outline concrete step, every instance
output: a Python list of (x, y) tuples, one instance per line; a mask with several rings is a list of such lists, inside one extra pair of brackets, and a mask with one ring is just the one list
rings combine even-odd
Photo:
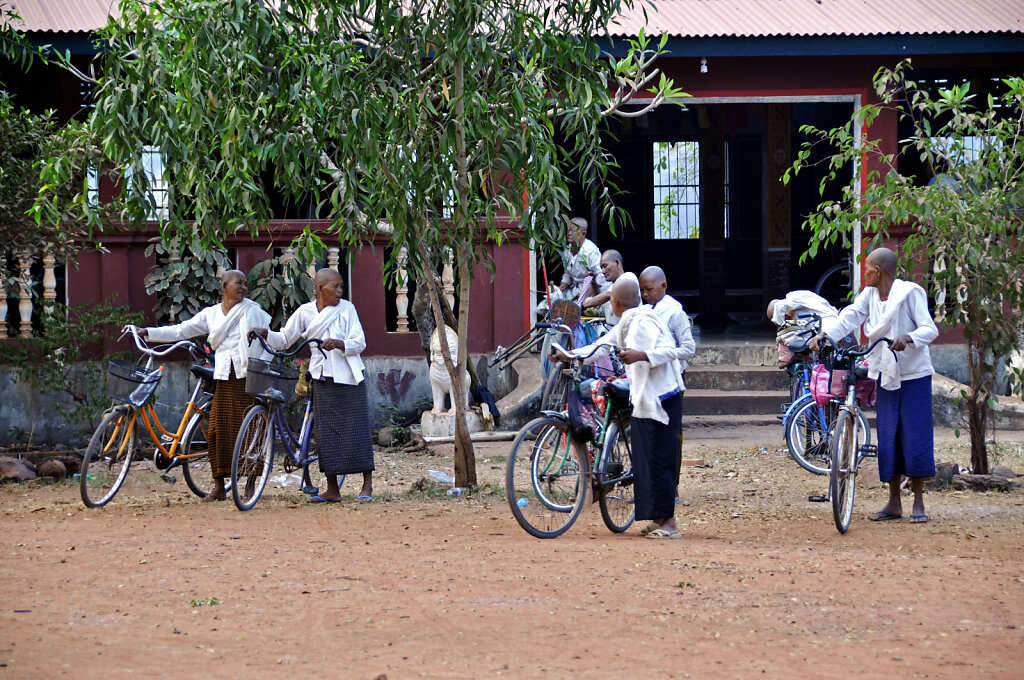
[(704, 365), (689, 367), (686, 372), (686, 384), (688, 389), (697, 390), (710, 390), (733, 391), (742, 390), (769, 391), (778, 390), (783, 395), (788, 392), (789, 376), (787, 372), (771, 366)]
[(713, 365), (756, 366), (775, 366), (777, 358), (777, 348), (774, 343), (756, 342), (706, 344), (698, 345), (695, 357), (688, 362), (692, 367)]
[(683, 408), (684, 416), (691, 415), (774, 415), (779, 412), (780, 403), (788, 400), (788, 394), (775, 390), (740, 390), (732, 391), (701, 389), (688, 389), (684, 398)]
[(686, 413), (686, 407), (684, 398), (684, 409), (683, 424), (684, 430), (698, 428), (750, 427), (754, 426), (759, 427), (774, 426), (779, 428), (780, 437), (784, 436), (781, 427), (781, 421), (773, 415), (738, 415), (734, 414), (724, 415), (691, 415)]

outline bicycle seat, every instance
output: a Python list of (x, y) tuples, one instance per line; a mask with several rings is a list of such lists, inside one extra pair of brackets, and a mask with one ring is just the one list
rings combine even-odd
[(861, 365), (859, 364), (854, 366), (854, 374), (857, 379), (864, 379), (868, 377), (868, 367), (865, 365)]
[(603, 388), (605, 395), (612, 399), (623, 401), (629, 401), (630, 389), (628, 382), (622, 381), (604, 383)]
[(197, 378), (209, 381), (214, 381), (214, 368), (197, 364), (193, 364), (191, 367), (191, 371)]
[(786, 346), (795, 354), (803, 354), (809, 352), (809, 345), (811, 338), (809, 337), (791, 343)]

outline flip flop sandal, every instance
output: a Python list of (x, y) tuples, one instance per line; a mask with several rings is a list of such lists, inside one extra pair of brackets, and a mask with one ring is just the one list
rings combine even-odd
[(661, 525), (656, 522), (652, 521), (640, 530), (640, 535), (646, 536), (654, 531), (658, 530)]
[(911, 515), (909, 522), (912, 523), (927, 523), (931, 520), (927, 514), (920, 514), (918, 515)]
[(373, 502), (373, 497), (366, 495), (358, 494), (355, 499), (359, 502)]
[(894, 514), (883, 510), (875, 513), (868, 518), (872, 521), (881, 521), (898, 520), (903, 516), (900, 514)]
[(329, 499), (324, 498), (318, 495), (312, 495), (309, 502), (315, 504), (325, 504), (336, 503), (340, 502), (339, 500)]
[(681, 534), (677, 531), (671, 531), (663, 528), (659, 528), (653, 531), (652, 531), (645, 536), (649, 539), (681, 539)]

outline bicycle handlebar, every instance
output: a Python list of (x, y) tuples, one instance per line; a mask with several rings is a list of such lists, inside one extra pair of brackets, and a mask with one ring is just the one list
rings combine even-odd
[(587, 354), (583, 355), (574, 355), (557, 342), (553, 342), (550, 348), (568, 356), (571, 360), (580, 362), (594, 355), (598, 350), (606, 347), (609, 348), (609, 353), (613, 355), (617, 354), (618, 350), (617, 346), (613, 344), (595, 344)]
[(270, 347), (264, 338), (259, 334), (252, 330), (249, 333), (249, 337), (258, 339), (264, 350), (277, 357), (291, 357), (295, 355), (301, 350), (309, 345), (314, 345), (326, 359), (326, 354), (322, 348), (322, 340), (315, 338), (311, 338), (304, 341), (293, 350), (289, 352), (276, 350)]
[[(848, 357), (857, 358), (862, 357), (872, 352), (877, 345), (883, 342), (887, 343), (890, 347), (890, 352), (893, 341), (892, 339), (883, 337), (878, 339), (865, 349), (861, 350), (850, 349), (846, 350), (839, 350), (844, 356)], [(894, 356), (898, 359), (898, 355), (893, 351)]]
[(158, 349), (150, 348), (138, 333), (138, 327), (129, 323), (122, 329), (122, 333), (118, 340), (122, 340), (126, 335), (131, 334), (139, 351), (153, 357), (162, 357), (177, 349), (182, 348), (188, 349), (191, 353), (197, 353), (205, 357), (209, 356), (207, 352), (197, 343), (190, 339), (180, 340), (162, 349)]
[(871, 345), (864, 349), (859, 350), (854, 348), (842, 349), (838, 348), (827, 335), (821, 339), (832, 347), (836, 356), (841, 359), (850, 358), (859, 358), (868, 355), (874, 350), (876, 346), (883, 342), (888, 344), (893, 354), (898, 362), (898, 356), (895, 351), (891, 349), (893, 340), (885, 337), (875, 340)]

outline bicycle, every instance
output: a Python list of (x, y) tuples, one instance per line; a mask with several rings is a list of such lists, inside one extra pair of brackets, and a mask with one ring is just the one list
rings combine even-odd
[[(831, 467), (831, 457), (829, 453), (829, 434), (838, 412), (837, 405), (830, 402), (823, 405), (817, 403), (811, 393), (810, 384), (813, 368), (818, 364), (808, 346), (820, 326), (820, 317), (813, 314), (799, 315), (816, 321), (810, 328), (800, 333), (804, 338), (788, 345), (789, 349), (800, 358), (791, 374), (791, 392), (797, 396), (788, 405), (782, 418), (783, 428), (788, 450), (796, 462), (807, 471), (819, 475), (827, 475)], [(861, 411), (859, 415), (862, 445), (870, 445), (870, 428), (866, 417)], [(823, 502), (828, 498), (813, 494), (808, 500)]]
[[(507, 499), (513, 515), (523, 529), (537, 538), (555, 538), (568, 530), (578, 517), (586, 501), (588, 487), (592, 489), (600, 508), (603, 522), (612, 532), (621, 533), (633, 524), (635, 513), (632, 457), (629, 439), (629, 387), (621, 382), (604, 383), (602, 390), (608, 401), (603, 420), (591, 421), (588, 428), (578, 412), (572, 415), (573, 407), (565, 411), (547, 410), (520, 430), (513, 444), (506, 470)], [(577, 358), (571, 371), (575, 398), (580, 396), (581, 371), (584, 357)], [(558, 351), (566, 351), (556, 344)]]
[(872, 352), (877, 345), (885, 341), (891, 347), (892, 339), (881, 337), (864, 350), (848, 349), (837, 349), (832, 358), (830, 370), (835, 378), (835, 371), (845, 371), (842, 376), (846, 396), (840, 403), (836, 417), (830, 433), (830, 443), (831, 463), (829, 475), (829, 488), (835, 525), (840, 533), (847, 533), (852, 516), (856, 476), (860, 462), (865, 457), (877, 456), (877, 447), (860, 443), (861, 413), (857, 392), (857, 381), (867, 377), (867, 367), (856, 364), (855, 360)]
[(236, 439), (231, 462), (231, 487), (233, 500), (238, 510), (247, 511), (253, 508), (260, 499), (268, 481), (274, 460), (276, 442), (280, 441), (284, 449), (284, 468), (286, 473), (302, 468), (301, 492), (311, 495), (319, 494), (319, 488), (311, 483), (309, 467), (319, 460), (310, 444), (313, 423), (312, 400), (307, 398), (298, 437), (294, 436), (285, 416), (285, 404), (289, 401), (299, 376), (298, 369), (275, 360), (291, 358), (308, 345), (320, 346), (320, 339), (308, 339), (289, 352), (273, 350), (259, 334), (251, 333), (274, 358), (270, 361), (249, 358), (245, 391), (256, 398), (257, 403), (246, 413)]
[[(174, 467), (181, 466), (187, 486), (196, 496), (203, 498), (212, 491), (212, 476), (207, 463), (208, 451), (205, 447), (209, 414), (208, 407), (213, 381), (213, 368), (201, 365), (209, 356), (202, 346), (191, 340), (182, 340), (158, 349), (148, 347), (139, 335), (137, 327), (130, 325), (125, 327), (119, 341), (131, 332), (139, 351), (148, 356), (145, 365), (119, 360), (110, 360), (108, 370), (108, 391), (114, 399), (123, 403), (107, 411), (92, 436), (85, 453), (79, 475), (80, 495), (87, 508), (103, 507), (117, 494), (126, 479), (137, 450), (135, 430), (140, 416), (156, 448), (155, 459), (167, 462), (160, 478), (172, 483), (177, 480), (169, 473)], [(153, 368), (153, 358), (162, 357), (179, 348), (187, 349), (197, 362), (191, 369), (197, 380), (176, 431), (170, 432), (163, 426), (151, 400), (163, 376), (164, 366)], [(153, 426), (162, 434), (157, 436)], [(201, 450), (192, 451), (195, 445)]]

